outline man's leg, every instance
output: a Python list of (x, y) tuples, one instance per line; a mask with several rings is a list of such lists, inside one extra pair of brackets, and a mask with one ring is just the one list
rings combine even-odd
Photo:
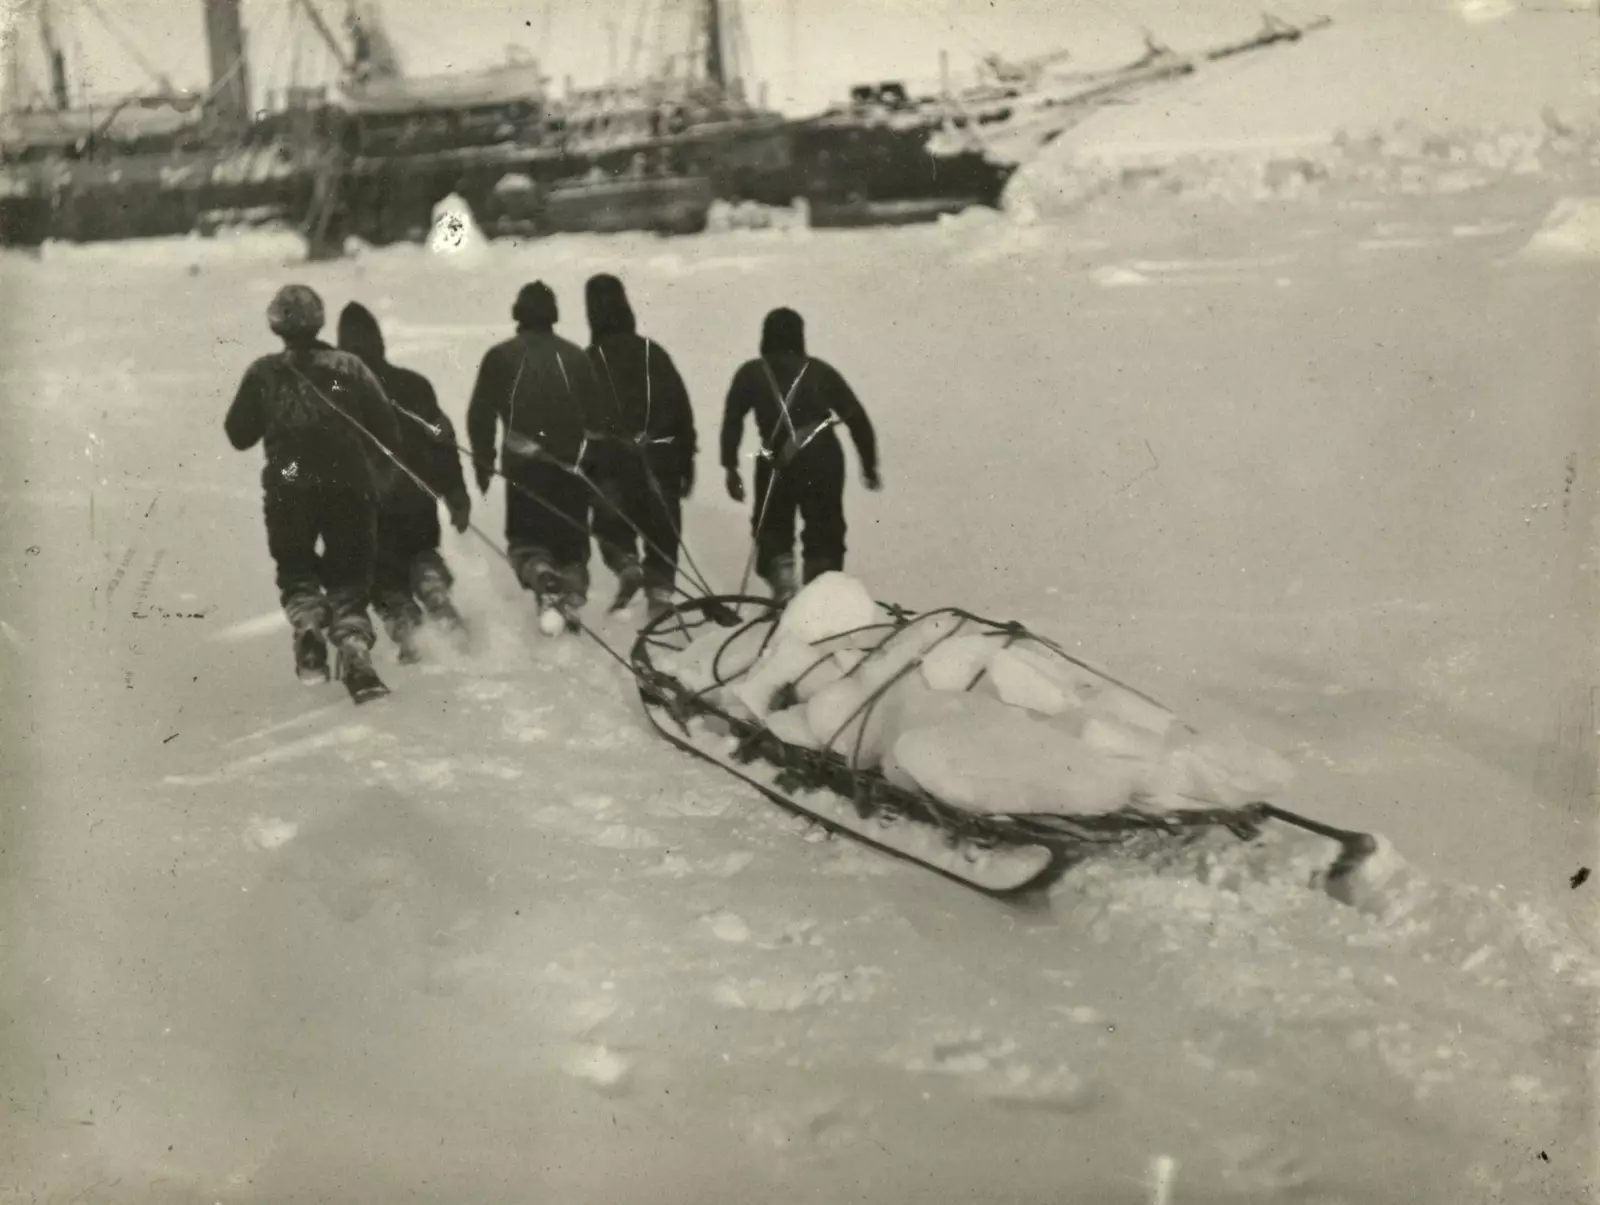
[(318, 532), (316, 500), (306, 491), (278, 488), (265, 491), (263, 507), (269, 552), (274, 561), (280, 601), (292, 629), (297, 673), (306, 682), (324, 681), (328, 678), (327, 655), (324, 633), (331, 616), (321, 581), (321, 563), (316, 551)]
[(621, 471), (615, 471), (600, 483), (601, 498), (589, 497), (592, 504), (592, 530), (604, 564), (617, 578), (617, 593), (611, 608), (618, 611), (626, 606), (643, 583), (635, 524), (637, 520), (633, 485)]
[(508, 498), (507, 530), (510, 560), (520, 583), (536, 595), (541, 611), (557, 609), (571, 618), (586, 600), (588, 583), (587, 562), (590, 554), (588, 501), (589, 485), (556, 465), (536, 462), (519, 473), (519, 483), (537, 497), (512, 489), (517, 505)]
[(803, 524), (801, 543), (803, 558), (803, 582), (808, 583), (825, 572), (844, 570), (846, 525), (843, 502), (844, 488), (844, 467), (842, 453), (826, 458), (819, 457), (800, 489), (800, 511)]
[(794, 496), (792, 479), (788, 473), (772, 473), (766, 461), (760, 461), (755, 475), (756, 495), (753, 500), (752, 531), (756, 547), (756, 574), (769, 584), (775, 597), (781, 602), (792, 596), (796, 591), (794, 547), (798, 498)]
[(415, 517), (405, 510), (388, 510), (379, 513), (373, 576), (372, 600), (390, 638), (398, 648), (402, 663), (413, 663), (419, 658), (415, 643), (415, 633), (421, 621), (421, 612), (412, 594), (411, 560), (415, 542)]
[(682, 503), (677, 491), (677, 483), (662, 480), (659, 476), (649, 475), (640, 483), (636, 505), (640, 528), (647, 540), (643, 559), (646, 588), (671, 590), (676, 579), (679, 559)]
[(370, 655), (375, 638), (368, 610), (376, 556), (378, 516), (375, 501), (358, 491), (328, 491), (323, 498), (322, 531), (325, 548), (324, 573), (329, 585), (327, 596), (331, 615), (327, 636), (339, 651), (342, 678), (358, 701), (388, 692), (373, 670)]
[(593, 498), (590, 485), (575, 475), (558, 470), (560, 476), (551, 478), (548, 484), (551, 500), (559, 515), (553, 512), (549, 515), (550, 527), (547, 538), (562, 585), (561, 608), (570, 619), (586, 604), (590, 580), (588, 565), (592, 549), (589, 531)]

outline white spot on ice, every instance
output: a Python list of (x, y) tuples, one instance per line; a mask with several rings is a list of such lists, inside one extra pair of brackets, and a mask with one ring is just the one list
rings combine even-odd
[(1149, 283), (1148, 277), (1136, 271), (1114, 265), (1097, 269), (1094, 274), (1095, 282), (1103, 287), (1123, 287), (1143, 285)]
[(229, 626), (209, 635), (206, 639), (215, 642), (235, 643), (288, 629), (287, 617), (279, 609)]
[(571, 1050), (563, 1062), (563, 1069), (570, 1075), (603, 1090), (614, 1090), (622, 1087), (630, 1069), (630, 1061), (601, 1045), (582, 1045)]
[(283, 846), (298, 834), (298, 825), (293, 822), (274, 819), (262, 819), (255, 816), (247, 830), (247, 839), (254, 845), (264, 850), (271, 851)]
[(731, 943), (740, 943), (750, 940), (751, 932), (746, 922), (734, 913), (722, 912), (710, 919), (711, 933), (719, 939)]
[(363, 724), (351, 724), (293, 742), (253, 755), (231, 761), (212, 773), (200, 775), (181, 775), (167, 776), (163, 781), (169, 785), (200, 786), (242, 777), (276, 764), (309, 756), (324, 750), (353, 745), (374, 736), (374, 730)]
[(1558, 202), (1540, 228), (1523, 249), (1522, 256), (1526, 258), (1566, 260), (1589, 260), (1600, 258), (1600, 197), (1567, 197)]
[(619, 824), (608, 826), (592, 841), (596, 847), (618, 850), (639, 850), (659, 847), (661, 843), (655, 834), (645, 829), (633, 826)]

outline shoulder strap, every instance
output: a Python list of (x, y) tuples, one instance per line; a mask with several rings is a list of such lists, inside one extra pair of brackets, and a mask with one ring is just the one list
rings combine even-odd
[(799, 434), (794, 425), (790, 411), (790, 406), (810, 364), (809, 358), (805, 361), (786, 394), (782, 391), (772, 367), (765, 357), (760, 357), (760, 362), (769, 384), (778, 403), (781, 419), (788, 428), (792, 440), (798, 441)]

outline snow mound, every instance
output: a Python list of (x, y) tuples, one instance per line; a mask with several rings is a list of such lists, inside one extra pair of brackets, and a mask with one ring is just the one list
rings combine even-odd
[(1565, 260), (1600, 260), (1600, 197), (1565, 197), (1552, 210), (1546, 220), (1525, 246), (1522, 253), (1526, 258)]
[(864, 584), (840, 572), (829, 572), (820, 575), (801, 590), (785, 609), (777, 628), (778, 638), (789, 638), (815, 643), (878, 622), (877, 606)]

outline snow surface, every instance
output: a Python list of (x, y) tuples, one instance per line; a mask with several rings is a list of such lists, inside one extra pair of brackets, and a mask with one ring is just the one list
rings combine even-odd
[(1320, 199), (1331, 185), (1361, 184), (1378, 191), (1424, 193), (1472, 191), (1503, 175), (1538, 176), (1559, 173), (1575, 159), (1600, 163), (1600, 28), (1592, 4), (1397, 3), (1348, 3), (1330, 9), (1335, 23), (1299, 41), (1199, 67), (1196, 75), (1163, 84), (1129, 104), (1096, 109), (1026, 163), (1007, 188), (1008, 207), (1038, 217), (1073, 212), (1087, 203), (1138, 204), (1150, 191), (1246, 200)]
[[(1175, 1201), (1578, 1202), (1592, 1192), (1596, 885), (1568, 886), (1593, 861), (1596, 286), (1592, 265), (1520, 254), (1563, 198), (1532, 180), (1470, 195), (1235, 214), (1177, 204), (1024, 229), (994, 219), (888, 233), (735, 233), (682, 242), (582, 239), (494, 249), (476, 273), (439, 272), (425, 248), (268, 272), (275, 250), (208, 254), (189, 241), (1, 259), (8, 334), (0, 502), (9, 543), (0, 601), (5, 769), (0, 1183), (7, 1198), (103, 1201), (1147, 1200), (1158, 1168)], [(1348, 907), (1313, 888), (1330, 845), (1279, 834), (1079, 868), (1040, 913), (1011, 911), (847, 842), (812, 840), (757, 796), (652, 736), (624, 669), (587, 640), (545, 641), (501, 561), (474, 539), (445, 536), (477, 648), (407, 669), (379, 650), (394, 696), (364, 709), (295, 683), (260, 530), (257, 459), (228, 449), (220, 418), (243, 366), (270, 346), (261, 315), (283, 279), (313, 283), (333, 310), (359, 296), (386, 318), (394, 359), (430, 374), (459, 429), (476, 362), (525, 279), (551, 281), (577, 339), (583, 279), (620, 269), (648, 332), (672, 350), (710, 434), (728, 374), (755, 346), (762, 311), (788, 303), (807, 315), (813, 347), (848, 374), (879, 425), (888, 485), (880, 495), (849, 488), (850, 565), (888, 599), (1022, 620), (1212, 731), (1234, 726), (1294, 762), (1298, 811), (1393, 839)], [(746, 559), (746, 514), (706, 483), (688, 507), (688, 547), (707, 576), (731, 589)], [(625, 653), (633, 621), (590, 617), (603, 639)], [(477, 521), (500, 530), (498, 490)]]

